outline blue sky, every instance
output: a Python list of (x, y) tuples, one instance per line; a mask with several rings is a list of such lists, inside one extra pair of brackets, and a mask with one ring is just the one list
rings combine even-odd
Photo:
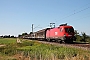
[(56, 24), (56, 26), (58, 26), (63, 23), (68, 23), (68, 24), (73, 26), (76, 29), (74, 30), (78, 30), (78, 32), (84, 32), (89, 35), (90, 35), (90, 23), (89, 25), (90, 21), (90, 0), (0, 0), (0, 35), (13, 35), (17, 36), (17, 35), (22, 33), (25, 32), (29, 33), (31, 30), (31, 24), (34, 24), (34, 27), (38, 27), (33, 30), (36, 31), (43, 28), (49, 27), (49, 23), (51, 22), (55, 22)]

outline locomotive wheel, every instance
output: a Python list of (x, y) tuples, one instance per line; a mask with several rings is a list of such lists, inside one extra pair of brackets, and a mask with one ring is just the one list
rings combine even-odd
[(71, 44), (74, 42), (72, 40), (68, 42)]
[(70, 41), (65, 41), (65, 43), (67, 43), (72, 44), (73, 42), (73, 40), (68, 40)]
[(59, 42), (62, 43), (62, 40)]
[(64, 41), (63, 39), (62, 43), (66, 43), (65, 39)]
[(62, 40), (56, 40), (57, 43), (62, 43)]
[(51, 39), (47, 39), (48, 42), (51, 42)]

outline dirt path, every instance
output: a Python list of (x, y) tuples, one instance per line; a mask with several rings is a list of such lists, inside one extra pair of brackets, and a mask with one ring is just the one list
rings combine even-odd
[(0, 45), (0, 47), (4, 46), (6, 45)]

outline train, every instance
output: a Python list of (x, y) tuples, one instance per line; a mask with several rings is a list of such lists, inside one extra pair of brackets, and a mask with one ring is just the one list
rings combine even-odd
[(54, 41), (62, 43), (62, 42), (65, 43), (74, 43), (72, 42), (77, 40), (76, 39), (73, 26), (71, 26), (66, 24), (62, 24), (57, 27), (52, 28), (48, 28), (42, 29), (38, 31), (32, 33), (27, 36), (27, 35), (23, 37), (25, 38), (38, 40), (42, 40), (49, 41), (49, 42)]

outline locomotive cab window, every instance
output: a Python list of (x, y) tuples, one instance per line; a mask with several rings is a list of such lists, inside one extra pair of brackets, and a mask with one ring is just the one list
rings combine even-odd
[(69, 32), (74, 32), (73, 26), (72, 28), (65, 28), (65, 32), (71, 33)]
[(63, 28), (60, 28), (60, 32), (63, 32)]

